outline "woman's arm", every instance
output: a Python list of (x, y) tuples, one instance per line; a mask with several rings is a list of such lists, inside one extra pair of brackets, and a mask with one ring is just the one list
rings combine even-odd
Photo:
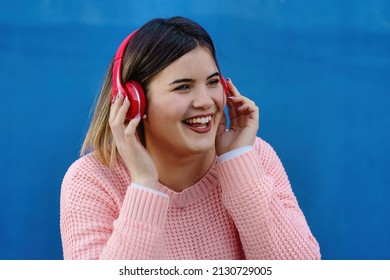
[(221, 182), (223, 203), (231, 215), (237, 227), (247, 259), (320, 259), (319, 245), (311, 233), (304, 216), (293, 193), (286, 173), (277, 155), (270, 145), (258, 138), (252, 151), (218, 164), (218, 170)]
[(61, 232), (64, 255), (64, 259), (157, 259), (162, 258), (163, 248), (163, 231), (169, 202), (169, 198), (165, 195), (149, 189), (143, 189), (135, 185), (129, 185), (121, 205), (114, 199), (110, 193), (116, 186), (107, 185), (107, 181), (99, 180), (98, 174), (91, 173), (91, 169), (87, 170), (78, 161), (68, 171), (63, 181), (61, 193)]

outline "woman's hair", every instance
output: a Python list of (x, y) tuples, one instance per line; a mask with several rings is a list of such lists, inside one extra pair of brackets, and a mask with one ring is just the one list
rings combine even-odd
[[(122, 73), (122, 80), (123, 84), (131, 80), (135, 80), (140, 83), (146, 95), (149, 84), (152, 78), (172, 63), (187, 53), (199, 46), (205, 47), (209, 50), (215, 61), (218, 68), (214, 45), (210, 36), (200, 25), (189, 19), (181, 17), (173, 17), (166, 19), (153, 19), (142, 26), (129, 42), (123, 58)], [(117, 150), (108, 121), (111, 105), (110, 101), (112, 92), (112, 76), (113, 60), (109, 67), (98, 99), (95, 108), (92, 120), (81, 149), (80, 155), (84, 155), (88, 152), (95, 151), (99, 159), (104, 163), (111, 166), (117, 161)], [(141, 141), (145, 146), (142, 120), (138, 130)]]

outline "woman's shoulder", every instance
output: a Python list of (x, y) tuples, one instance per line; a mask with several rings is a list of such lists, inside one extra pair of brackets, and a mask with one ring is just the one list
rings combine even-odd
[(253, 150), (255, 150), (260, 157), (263, 164), (267, 166), (272, 167), (276, 164), (281, 164), (279, 157), (276, 152), (273, 146), (265, 140), (259, 137), (257, 137), (253, 146)]
[(266, 153), (275, 152), (273, 147), (272, 147), (270, 143), (269, 143), (265, 140), (259, 137), (256, 137), (253, 147), (254, 150), (259, 153)]
[(97, 155), (93, 152), (87, 154), (82, 156), (73, 162), (68, 169), (65, 176), (74, 176), (78, 174), (80, 175), (83, 174), (96, 175), (103, 174), (110, 171), (109, 170), (110, 168), (105, 164), (101, 161), (99, 159)]
[(61, 209), (62, 213), (66, 213), (67, 211), (81, 213), (88, 213), (95, 210), (96, 215), (102, 215), (102, 207), (111, 213), (116, 213), (118, 207), (122, 202), (129, 184), (129, 177), (126, 170), (122, 166), (118, 165), (110, 167), (99, 160), (96, 154), (92, 153), (85, 155), (74, 161), (68, 169), (63, 179), (61, 186)]
[(71, 185), (76, 182), (79, 185), (85, 182), (97, 184), (102, 185), (109, 185), (114, 184), (118, 181), (128, 182), (130, 176), (127, 171), (124, 167), (122, 163), (118, 161), (115, 165), (111, 167), (101, 161), (94, 151), (79, 158), (72, 163), (65, 174), (63, 181), (63, 185)]

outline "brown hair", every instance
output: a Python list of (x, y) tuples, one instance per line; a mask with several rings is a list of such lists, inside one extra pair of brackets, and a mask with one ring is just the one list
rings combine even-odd
[[(122, 81), (124, 83), (130, 80), (135, 80), (139, 82), (147, 95), (148, 90), (148, 86), (152, 78), (177, 59), (199, 46), (208, 48), (218, 67), (214, 45), (210, 36), (199, 24), (189, 19), (181, 17), (173, 17), (166, 19), (154, 19), (143, 25), (130, 41), (127, 47), (123, 58), (122, 73)], [(96, 104), (92, 120), (81, 149), (80, 156), (95, 150), (99, 159), (106, 164), (111, 166), (116, 162), (117, 156), (117, 151), (108, 121), (111, 106), (110, 101), (112, 90), (111, 82), (113, 62), (111, 61), (99, 96)], [(141, 121), (138, 132), (141, 140), (145, 146), (145, 141), (143, 133), (143, 126)]]

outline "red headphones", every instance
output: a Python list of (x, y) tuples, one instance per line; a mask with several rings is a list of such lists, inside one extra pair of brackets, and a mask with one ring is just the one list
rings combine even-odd
[[(146, 100), (144, 92), (141, 86), (137, 81), (133, 80), (128, 82), (123, 86), (121, 79), (122, 75), (122, 62), (124, 53), (129, 42), (138, 30), (136, 30), (129, 35), (120, 45), (118, 49), (114, 58), (113, 70), (112, 75), (112, 85), (113, 89), (112, 93), (111, 102), (115, 98), (119, 91), (123, 93), (128, 97), (130, 104), (129, 110), (126, 115), (126, 120), (130, 120), (137, 116), (138, 114), (142, 117), (145, 113), (146, 104)], [(221, 75), (220, 77), (223, 88), (227, 97), (229, 94), (227, 84), (225, 80)]]

